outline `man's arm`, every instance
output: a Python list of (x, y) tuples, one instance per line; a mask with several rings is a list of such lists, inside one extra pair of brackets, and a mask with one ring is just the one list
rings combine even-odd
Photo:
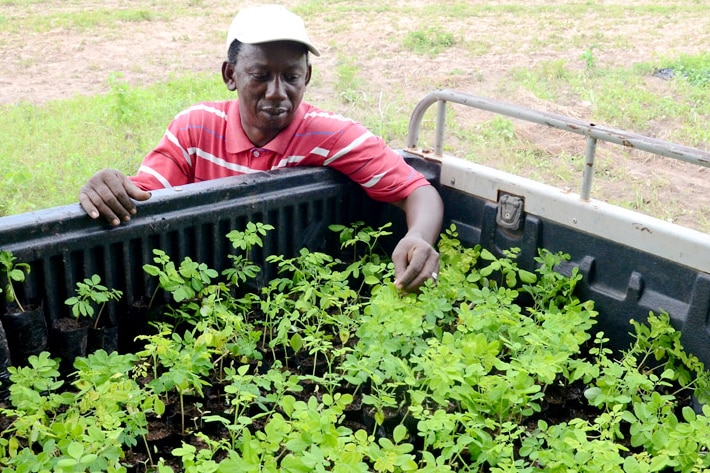
[(151, 194), (138, 188), (129, 178), (117, 170), (105, 169), (94, 174), (80, 190), (79, 199), (81, 206), (90, 217), (94, 219), (102, 217), (114, 226), (119, 225), (122, 221), (127, 222), (136, 212), (134, 200), (143, 201), (149, 199)]
[(395, 283), (398, 288), (407, 291), (415, 290), (439, 271), (439, 253), (434, 249), (434, 245), (440, 233), (443, 219), (443, 201), (433, 186), (427, 185), (415, 189), (406, 199), (393, 203), (406, 212), (408, 232), (400, 241), (393, 252), (392, 257), (395, 269)]
[(93, 220), (102, 217), (111, 224), (115, 226), (128, 221), (136, 212), (135, 201), (144, 201), (150, 198), (149, 190), (189, 183), (188, 176), (190, 172), (189, 160), (185, 159), (183, 150), (192, 147), (189, 133), (180, 131), (190, 129), (191, 117), (190, 113), (182, 113), (170, 123), (167, 130), (155, 148), (144, 157), (141, 168), (147, 168), (151, 172), (141, 172), (130, 178), (115, 169), (104, 169), (93, 175), (81, 189), (79, 195), (80, 205)]

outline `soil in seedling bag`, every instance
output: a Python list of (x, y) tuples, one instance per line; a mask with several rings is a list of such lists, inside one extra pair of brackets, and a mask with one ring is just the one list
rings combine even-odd
[(118, 350), (118, 327), (114, 326), (107, 326), (109, 327), (89, 328), (87, 347), (87, 355), (101, 349), (102, 349), (108, 353), (110, 353)]
[(23, 365), (31, 355), (37, 355), (47, 349), (48, 341), (48, 333), (47, 324), (44, 312), (44, 308), (41, 304), (22, 312), (18, 311), (5, 314), (2, 320), (2, 324), (7, 338), (7, 343), (10, 349), (11, 357), (14, 365)]
[(88, 336), (89, 327), (80, 323), (74, 319), (64, 318), (59, 318), (54, 325), (54, 349), (62, 360), (62, 371), (70, 370), (76, 357), (86, 356), (87, 352)]

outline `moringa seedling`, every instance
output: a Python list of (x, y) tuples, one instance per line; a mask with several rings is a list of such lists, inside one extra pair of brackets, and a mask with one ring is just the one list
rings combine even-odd
[(24, 313), (25, 309), (20, 302), (14, 287), (14, 283), (20, 283), (24, 282), (31, 269), (27, 263), (17, 262), (17, 258), (9, 251), (0, 251), (0, 264), (2, 267), (2, 271), (6, 274), (7, 283), (5, 287), (6, 297), (8, 302), (15, 303), (20, 311)]
[(98, 306), (98, 312), (93, 323), (93, 328), (97, 328), (100, 317), (107, 302), (114, 300), (119, 300), (123, 295), (122, 291), (115, 289), (110, 289), (101, 284), (101, 279), (99, 275), (95, 274), (88, 278), (77, 282), (75, 295), (65, 300), (65, 304), (71, 307), (72, 313), (75, 318), (85, 317), (89, 318), (93, 317), (96, 311), (95, 307)]

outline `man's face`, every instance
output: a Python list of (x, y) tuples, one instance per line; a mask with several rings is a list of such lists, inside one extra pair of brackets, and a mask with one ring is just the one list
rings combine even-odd
[(286, 41), (258, 44), (242, 44), (235, 66), (226, 65), (224, 71), (224, 79), (229, 88), (237, 91), (243, 129), (252, 142), (257, 146), (263, 146), (274, 138), (277, 134), (291, 123), (301, 102), (310, 77), (311, 70), (304, 47), (298, 43)]

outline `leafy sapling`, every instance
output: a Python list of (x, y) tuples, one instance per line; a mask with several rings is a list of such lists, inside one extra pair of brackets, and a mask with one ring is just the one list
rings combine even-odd
[(176, 302), (180, 303), (191, 300), (200, 295), (205, 288), (209, 286), (212, 280), (218, 276), (218, 272), (210, 268), (206, 264), (194, 261), (189, 257), (185, 257), (178, 266), (173, 262), (168, 254), (162, 250), (153, 249), (154, 256), (153, 260), (157, 265), (146, 264), (142, 266), (146, 273), (159, 278), (159, 284), (152, 296), (149, 307), (153, 302), (160, 287), (171, 294)]
[(232, 267), (225, 269), (222, 273), (232, 285), (236, 286), (256, 277), (262, 268), (252, 262), (250, 258), (254, 246), (263, 247), (263, 239), (269, 231), (274, 229), (273, 225), (256, 222), (248, 222), (245, 231), (233, 230), (226, 235), (230, 241), (234, 249), (241, 250), (244, 254), (228, 255), (232, 262)]
[[(392, 223), (386, 223), (376, 230), (362, 222), (355, 222), (349, 226), (334, 224), (327, 227), (338, 234), (342, 250), (352, 246), (353, 251), (351, 264), (343, 272), (345, 276), (351, 275), (356, 278), (362, 277), (361, 287), (358, 291), (359, 294), (364, 286), (374, 286), (380, 284), (385, 280), (394, 276), (394, 267), (389, 258), (379, 253), (380, 247), (379, 243), (381, 239), (392, 234), (388, 229)], [(360, 250), (364, 247), (364, 251)]]
[(30, 272), (31, 269), (28, 263), (17, 262), (17, 258), (11, 253), (13, 252), (2, 250), (4, 251), (0, 251), (0, 265), (2, 266), (2, 270), (5, 274), (6, 278), (5, 292), (7, 301), (16, 305), (20, 312), (24, 312), (25, 310), (18, 297), (13, 283), (23, 283)]
[(333, 224), (328, 227), (331, 231), (339, 233), (339, 239), (342, 248), (353, 247), (353, 259), (357, 259), (357, 247), (361, 244), (366, 247), (366, 255), (370, 260), (375, 255), (378, 248), (378, 240), (393, 233), (386, 228), (392, 227), (390, 222), (386, 223), (377, 230), (375, 230), (369, 226), (365, 226), (364, 222), (358, 221), (348, 226)]
[(119, 300), (123, 295), (122, 291), (115, 289), (109, 289), (105, 286), (101, 284), (101, 278), (96, 273), (89, 278), (85, 278), (83, 282), (79, 281), (76, 285), (76, 295), (66, 299), (65, 304), (71, 307), (72, 313), (75, 318), (85, 317), (89, 318), (93, 317), (98, 305), (98, 311), (93, 323), (93, 328), (97, 328), (102, 313), (106, 303), (112, 300)]

